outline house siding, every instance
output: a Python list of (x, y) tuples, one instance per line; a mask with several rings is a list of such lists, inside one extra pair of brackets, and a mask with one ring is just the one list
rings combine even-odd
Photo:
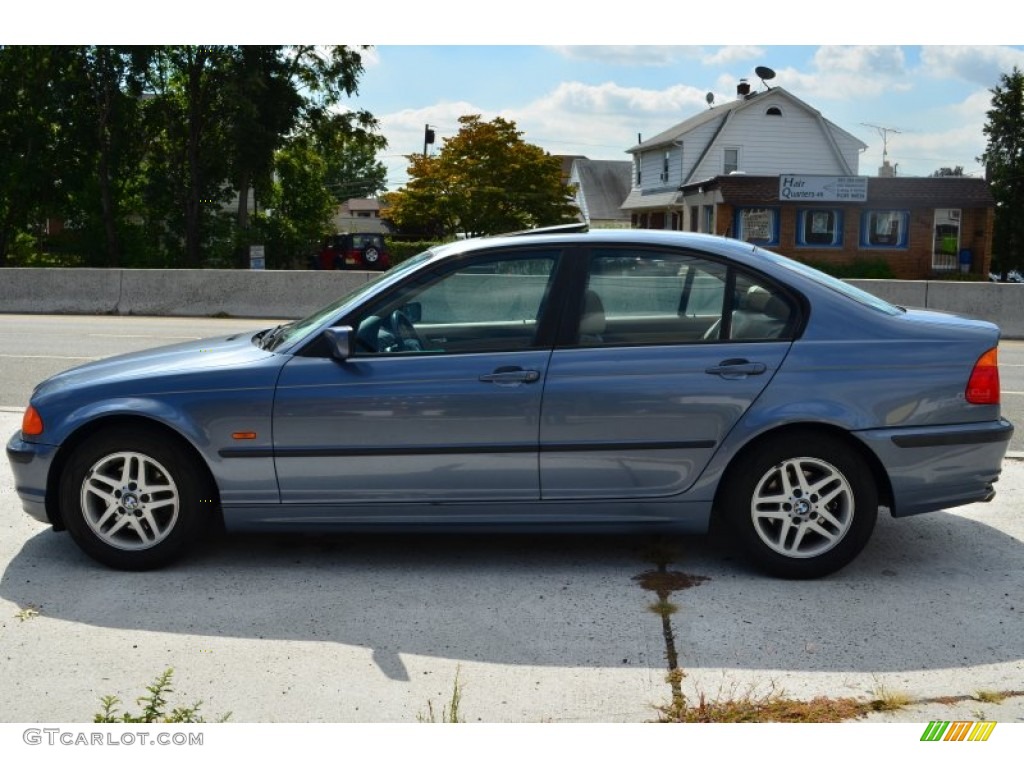
[[(795, 104), (781, 100), (763, 100), (733, 114), (693, 176), (695, 180), (723, 174), (724, 148), (740, 147), (740, 172), (758, 175), (794, 173), (833, 175), (846, 175), (822, 131), (822, 124), (817, 118)], [(773, 106), (783, 111), (781, 116), (769, 116), (764, 113)], [(855, 160), (852, 168), (856, 171), (857, 165)]]

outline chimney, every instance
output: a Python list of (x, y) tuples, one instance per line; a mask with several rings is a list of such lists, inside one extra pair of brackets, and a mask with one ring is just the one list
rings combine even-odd
[(737, 86), (737, 98), (746, 98), (750, 93), (751, 87), (748, 81), (744, 78), (741, 78)]
[(878, 170), (878, 176), (881, 178), (892, 178), (896, 175), (893, 167), (888, 160), (884, 160), (882, 166)]

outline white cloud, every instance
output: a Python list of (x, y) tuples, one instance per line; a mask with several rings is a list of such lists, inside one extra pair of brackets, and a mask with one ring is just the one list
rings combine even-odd
[(642, 67), (646, 66), (667, 67), (682, 61), (696, 61), (707, 66), (718, 66), (735, 62), (756, 60), (764, 55), (764, 48), (757, 46), (741, 45), (712, 48), (701, 46), (627, 45), (586, 45), (582, 46), (552, 46), (552, 49), (560, 53), (567, 58), (581, 60), (596, 60), (611, 64)]
[(998, 86), (1001, 74), (1010, 72), (1015, 66), (1024, 70), (1024, 51), (1003, 46), (929, 46), (921, 48), (921, 75), (933, 78), (955, 78), (990, 88)]
[(812, 59), (817, 70), (822, 73), (848, 73), (863, 76), (899, 76), (905, 73), (905, 56), (902, 48), (895, 46), (830, 46), (820, 46)]

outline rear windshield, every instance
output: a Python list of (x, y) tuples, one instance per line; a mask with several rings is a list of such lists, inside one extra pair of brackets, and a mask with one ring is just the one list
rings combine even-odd
[(890, 315), (897, 315), (905, 312), (904, 308), (892, 304), (868, 292), (809, 266), (773, 252), (762, 249), (755, 249), (758, 255), (776, 264), (841, 294), (859, 303)]

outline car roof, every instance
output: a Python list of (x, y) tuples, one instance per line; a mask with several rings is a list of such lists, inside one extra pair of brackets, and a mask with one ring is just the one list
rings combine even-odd
[(757, 256), (758, 249), (754, 245), (718, 235), (667, 230), (601, 229), (585, 231), (559, 231), (555, 228), (534, 230), (462, 240), (436, 247), (434, 252), (447, 256), (494, 248), (555, 245), (560, 246), (572, 245), (593, 246), (603, 245), (690, 248), (727, 257), (752, 266), (763, 265), (763, 260)]

